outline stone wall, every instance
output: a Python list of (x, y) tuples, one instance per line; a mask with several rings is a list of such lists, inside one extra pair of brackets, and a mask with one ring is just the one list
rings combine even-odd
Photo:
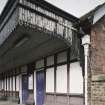
[(91, 77), (90, 76), (91, 83), (91, 93), (89, 97), (91, 97), (91, 105), (105, 105), (105, 17), (104, 17), (99, 21), (92, 27), (91, 34), (91, 41), (90, 56), (90, 61)]

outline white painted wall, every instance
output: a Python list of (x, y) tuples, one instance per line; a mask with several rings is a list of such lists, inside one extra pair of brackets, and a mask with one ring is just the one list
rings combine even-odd
[(56, 90), (57, 88), (56, 92), (61, 93), (67, 93), (67, 65), (61, 65), (63, 66), (58, 66), (57, 68), (56, 77), (57, 75), (56, 80), (56, 87), (57, 85)]
[(54, 92), (54, 67), (52, 68), (50, 68), (46, 70), (46, 92)]
[(83, 94), (83, 82), (82, 69), (80, 66), (79, 62), (74, 62), (76, 63), (71, 63), (70, 66), (70, 93)]

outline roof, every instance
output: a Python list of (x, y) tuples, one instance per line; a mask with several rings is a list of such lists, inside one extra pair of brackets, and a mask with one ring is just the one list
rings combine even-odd
[(91, 17), (93, 17), (95, 12), (101, 8), (101, 7), (105, 5), (105, 1), (103, 4), (99, 5), (92, 10), (87, 13), (81, 17), (80, 16), (80, 21), (83, 21), (90, 18)]
[[(105, 5), (105, 3), (104, 3), (100, 5), (95, 8), (89, 12), (85, 14), (85, 15), (80, 18), (80, 25), (85, 33), (88, 34), (90, 34), (91, 28), (93, 24), (94, 18), (94, 16), (96, 12), (97, 11)], [(99, 18), (96, 20), (99, 21), (101, 19)], [(101, 18), (102, 18), (102, 17), (101, 16)]]

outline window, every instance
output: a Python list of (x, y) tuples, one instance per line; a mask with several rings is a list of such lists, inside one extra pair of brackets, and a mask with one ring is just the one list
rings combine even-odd
[(4, 89), (4, 81), (2, 79), (2, 89)]
[(60, 63), (68, 61), (67, 60), (67, 52), (63, 52), (59, 54), (58, 53), (57, 59), (57, 63)]
[(47, 58), (47, 66), (55, 65), (54, 64), (54, 56), (51, 56)]
[(67, 93), (67, 65), (61, 65), (63, 66), (59, 66), (57, 67), (56, 76), (56, 92), (61, 93)]
[(15, 76), (13, 76), (13, 91), (15, 91)]
[(2, 88), (2, 80), (0, 80), (0, 91)]
[(23, 73), (27, 73), (27, 66), (22, 66), (21, 69), (22, 74)]
[(4, 81), (5, 86), (4, 90), (6, 91), (6, 77)]
[(31, 74), (30, 76), (29, 74), (28, 82), (29, 80), (28, 89), (31, 90), (33, 89), (33, 74)]
[(75, 63), (70, 64), (70, 93), (79, 94), (83, 94), (83, 82), (82, 69), (80, 66), (79, 62), (75, 62)]
[(16, 78), (16, 91), (19, 91), (19, 75), (17, 75)]
[(46, 92), (54, 92), (54, 67), (52, 68), (48, 68), (46, 71)]
[(12, 77), (10, 77), (10, 91), (12, 91)]
[(9, 91), (9, 78), (7, 78), (7, 91)]
[(5, 89), (5, 85), (4, 87), (5, 83), (5, 80), (3, 78), (2, 82), (2, 86), (4, 90)]
[(44, 59), (42, 60), (40, 60), (36, 62), (36, 68), (40, 68), (44, 67)]

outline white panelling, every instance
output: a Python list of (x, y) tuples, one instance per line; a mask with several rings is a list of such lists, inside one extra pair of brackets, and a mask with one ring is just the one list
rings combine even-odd
[(2, 81), (2, 89), (4, 89), (4, 78)]
[(46, 92), (54, 92), (54, 68), (50, 68), (46, 70)]
[(59, 63), (67, 61), (67, 52), (63, 52), (59, 54), (58, 53), (57, 62)]
[(94, 24), (102, 18), (105, 14), (105, 5), (104, 5), (96, 11), (94, 15), (93, 24)]
[(67, 93), (67, 65), (61, 65), (63, 66), (58, 66), (57, 68), (56, 77), (57, 75), (56, 80), (57, 78), (56, 83), (56, 90), (57, 88), (56, 92), (61, 93)]
[(19, 92), (20, 104), (22, 104), (22, 75), (19, 75)]
[(51, 56), (47, 58), (47, 66), (53, 65), (54, 63), (54, 56)]
[(1, 82), (1, 89), (3, 89), (2, 83), (2, 79)]
[(0, 79), (0, 91), (2, 88), (2, 81)]
[(83, 93), (83, 82), (82, 69), (80, 66), (79, 62), (74, 62), (76, 63), (71, 63), (70, 66), (70, 93), (84, 94)]
[(2, 90), (3, 88), (3, 79), (2, 81)]
[(1, 79), (0, 81), (0, 91), (2, 86), (1, 83)]
[(28, 79), (28, 83), (29, 81), (28, 85), (28, 89), (33, 89), (33, 74), (31, 74)]
[(2, 80), (0, 80), (0, 91), (2, 88)]
[(36, 62), (36, 68), (39, 68), (44, 67), (44, 59), (42, 60), (40, 60)]
[(12, 91), (12, 77), (8, 78), (10, 79), (10, 91)]
[(4, 82), (5, 86), (4, 90), (6, 90), (6, 77)]
[(3, 80), (1, 80), (1, 89), (3, 89)]
[(7, 78), (7, 91), (9, 91), (9, 78)]
[(2, 82), (3, 86), (3, 89), (5, 89), (5, 85), (4, 87), (5, 83), (5, 80), (3, 78), (3, 84)]
[(13, 76), (13, 91), (15, 91), (15, 76)]
[(19, 76), (20, 75), (16, 76), (16, 91), (19, 91)]

